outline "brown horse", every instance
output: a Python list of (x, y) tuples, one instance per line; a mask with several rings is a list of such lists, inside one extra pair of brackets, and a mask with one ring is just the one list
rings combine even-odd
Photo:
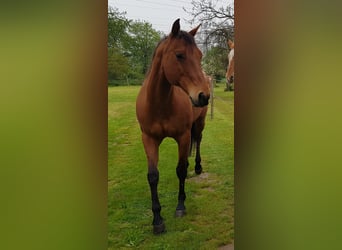
[(231, 86), (234, 81), (234, 42), (230, 40), (229, 39), (227, 43), (230, 50), (228, 54), (228, 65), (226, 73), (227, 89), (227, 90), (231, 90)]
[(187, 172), (191, 141), (197, 142), (196, 163), (195, 169), (198, 174), (202, 172), (200, 152), (200, 145), (209, 96), (209, 87), (207, 79), (203, 73), (201, 67), (201, 62), (202, 54), (195, 43), (194, 37), (199, 27), (199, 26), (188, 32), (180, 30), (179, 18), (173, 24), (171, 33), (158, 44), (155, 50), (150, 68), (148, 73), (138, 95), (136, 103), (136, 112), (142, 133), (142, 140), (147, 158), (148, 168), (148, 172), (147, 177), (150, 187), (152, 201), (153, 221), (153, 229), (154, 233), (161, 233), (165, 231), (165, 226), (162, 218), (160, 214), (161, 208), (158, 196), (157, 188), (159, 177), (159, 172), (157, 167), (159, 154), (159, 146), (165, 137), (171, 137), (175, 139), (178, 145), (178, 151), (179, 157), (176, 172), (179, 179), (179, 185), (178, 204), (176, 210), (176, 216), (183, 216), (185, 212), (184, 202), (186, 197), (184, 188)]

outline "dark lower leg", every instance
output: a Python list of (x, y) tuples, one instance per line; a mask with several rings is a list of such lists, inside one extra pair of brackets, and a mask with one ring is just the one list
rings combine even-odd
[(229, 82), (226, 78), (226, 86), (225, 91), (228, 91), (229, 89)]
[(154, 170), (154, 171), (149, 172), (147, 176), (150, 187), (151, 192), (152, 206), (153, 218), (154, 232), (156, 233), (160, 233), (164, 231), (165, 227), (163, 221), (163, 219), (160, 214), (161, 208), (158, 196), (157, 187), (159, 179), (159, 174), (158, 170)]
[(198, 140), (197, 139), (196, 151), (195, 164), (196, 162), (195, 166), (195, 170), (196, 174), (201, 174), (202, 170), (201, 161), (200, 151), (200, 147), (201, 139), (202, 135), (201, 134)]
[(184, 202), (186, 198), (185, 191), (185, 180), (187, 175), (188, 161), (184, 161), (186, 162), (179, 162), (176, 170), (178, 178), (179, 178), (179, 185), (178, 204), (176, 210), (176, 215), (180, 216), (184, 215), (185, 211), (185, 207)]

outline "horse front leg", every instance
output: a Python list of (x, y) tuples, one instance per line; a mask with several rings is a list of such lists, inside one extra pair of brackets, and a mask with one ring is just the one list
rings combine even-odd
[(181, 137), (176, 139), (177, 143), (178, 143), (179, 159), (176, 171), (179, 181), (178, 206), (177, 204), (176, 211), (176, 215), (177, 217), (181, 217), (185, 215), (186, 208), (185, 207), (184, 203), (186, 198), (185, 189), (185, 180), (187, 176), (187, 169), (189, 164), (188, 162), (188, 158), (190, 143), (190, 131), (189, 131)]
[(165, 225), (162, 218), (160, 213), (161, 211), (161, 206), (159, 201), (158, 192), (159, 172), (157, 167), (158, 161), (158, 149), (161, 142), (152, 138), (145, 134), (143, 134), (142, 138), (147, 159), (148, 163), (148, 172), (147, 177), (150, 188), (151, 194), (152, 205), (153, 219), (152, 226), (153, 224), (153, 233), (158, 234), (165, 232)]

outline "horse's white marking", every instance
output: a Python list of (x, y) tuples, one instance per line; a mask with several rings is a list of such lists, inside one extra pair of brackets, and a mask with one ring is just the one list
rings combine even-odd
[(231, 49), (228, 55), (228, 57), (229, 63), (230, 63), (234, 56), (234, 49), (235, 48)]

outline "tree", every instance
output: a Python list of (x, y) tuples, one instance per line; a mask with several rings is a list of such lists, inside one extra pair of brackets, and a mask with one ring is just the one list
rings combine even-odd
[(229, 39), (234, 40), (234, 10), (233, 5), (229, 5), (227, 0), (220, 1), (208, 0), (192, 0), (192, 10), (184, 10), (192, 16), (192, 19), (189, 21), (191, 25), (198, 23), (202, 24), (200, 32), (196, 38), (200, 47), (204, 53), (204, 68), (208, 74), (213, 74), (217, 77), (224, 77), (225, 72), (228, 62), (227, 57), (228, 51), (227, 40)]
[(129, 70), (129, 66), (127, 58), (124, 56), (123, 52), (124, 42), (127, 37), (127, 29), (129, 25), (129, 21), (124, 17), (125, 13), (121, 13), (115, 8), (110, 7), (108, 13), (108, 80), (121, 79), (125, 77)]
[(225, 48), (218, 47), (214, 47), (207, 51), (207, 52), (203, 60), (203, 68), (206, 73), (217, 78), (222, 78), (225, 74), (225, 68), (221, 65), (225, 65), (227, 60), (227, 57), (225, 53)]
[(126, 13), (121, 13), (118, 9), (110, 7), (108, 11), (108, 79), (110, 82), (115, 81), (114, 84), (118, 84), (119, 80), (125, 79), (128, 82), (134, 79), (138, 79), (134, 82), (140, 82), (148, 68), (154, 48), (160, 39), (161, 34), (154, 30), (151, 24), (145, 22), (128, 20), (125, 16)]
[(127, 31), (130, 22), (125, 16), (126, 13), (124, 12), (121, 13), (117, 8), (109, 7), (108, 12), (108, 48), (114, 48), (112, 47), (123, 48), (122, 43), (126, 38), (127, 40)]
[(139, 69), (139, 73), (145, 74), (149, 66), (154, 49), (159, 40), (160, 40), (161, 34), (153, 29), (151, 23), (136, 21), (131, 23), (129, 27), (129, 32), (130, 36), (129, 43), (129, 51), (131, 60), (131, 64), (134, 68)]
[(185, 9), (183, 9), (193, 17), (189, 22), (192, 24), (197, 23), (202, 23), (201, 33), (204, 34), (204, 44), (207, 45), (213, 44), (213, 42), (218, 43), (226, 42), (229, 39), (234, 40), (234, 10), (233, 5), (229, 5), (227, 1), (199, 0), (192, 0), (192, 8), (189, 12)]
[(109, 80), (118, 79), (123, 79), (128, 74), (130, 66), (129, 67), (128, 59), (122, 55), (117, 47), (112, 47), (114, 48), (108, 48), (108, 78)]

